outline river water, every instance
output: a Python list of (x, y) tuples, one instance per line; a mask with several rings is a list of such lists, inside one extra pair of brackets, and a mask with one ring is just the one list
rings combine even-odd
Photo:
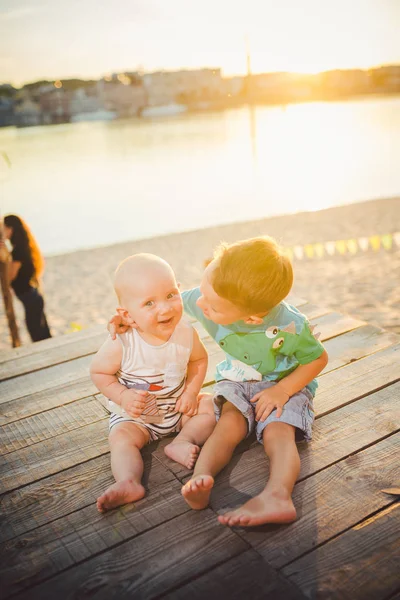
[(186, 114), (166, 119), (80, 123), (20, 129), (10, 128), (0, 130), (0, 152), (5, 152), (12, 163), (9, 169), (3, 160), (0, 165), (0, 212), (19, 214), (28, 222), (45, 254), (55, 254), (128, 240), (306, 210), (312, 211), (338, 205), (400, 194), (400, 98), (367, 98), (355, 101), (299, 104), (282, 107), (246, 107), (214, 113)]

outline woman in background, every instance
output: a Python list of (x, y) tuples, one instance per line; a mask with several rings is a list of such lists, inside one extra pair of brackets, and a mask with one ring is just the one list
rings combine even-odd
[(17, 297), (24, 306), (27, 329), (33, 342), (49, 338), (51, 335), (44, 311), (44, 301), (40, 291), (39, 281), (44, 269), (44, 260), (36, 241), (27, 226), (21, 218), (15, 215), (7, 215), (4, 219), (4, 237), (10, 240), (12, 247), (12, 261), (9, 266), (9, 275), (10, 283)]

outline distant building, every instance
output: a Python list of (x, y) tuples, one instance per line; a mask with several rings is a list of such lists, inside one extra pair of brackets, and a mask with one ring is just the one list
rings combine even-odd
[(316, 79), (319, 79), (321, 92), (325, 95), (333, 96), (336, 97), (342, 95), (348, 96), (354, 94), (361, 94), (370, 91), (371, 83), (368, 72), (360, 69), (356, 69), (352, 70), (333, 70), (321, 73), (315, 76)]
[(62, 88), (54, 88), (54, 87), (41, 93), (39, 102), (43, 117), (43, 124), (53, 124), (69, 122), (70, 118), (70, 101), (72, 92), (68, 92)]
[(374, 83), (374, 87), (379, 91), (384, 92), (400, 92), (400, 65), (392, 65), (390, 66), (384, 66), (369, 72)]
[(145, 74), (143, 76), (143, 84), (146, 90), (147, 96), (147, 102), (149, 106), (155, 106), (166, 105), (178, 102), (188, 102), (196, 100), (206, 100), (217, 97), (223, 94), (223, 84), (220, 69), (199, 69), (197, 70), (162, 71)]
[(15, 121), (14, 106), (14, 102), (12, 98), (6, 98), (0, 96), (0, 127), (2, 127), (14, 125)]
[(97, 86), (93, 86), (92, 88), (79, 88), (71, 93), (71, 98), (69, 106), (70, 114), (71, 116), (75, 116), (79, 114), (86, 113), (91, 113), (97, 111), (102, 108), (100, 100), (97, 93)]
[(146, 92), (140, 81), (138, 83), (130, 83), (126, 80), (124, 84), (114, 79), (110, 81), (103, 79), (97, 83), (97, 92), (100, 104), (105, 110), (114, 112), (120, 117), (125, 117), (136, 116), (146, 104)]
[(29, 97), (27, 96), (20, 98), (17, 102), (14, 110), (15, 114), (15, 124), (20, 127), (36, 126), (42, 124), (42, 116), (40, 106)]
[(241, 95), (244, 89), (245, 77), (243, 76), (235, 76), (233, 77), (227, 78), (223, 80), (224, 84), (224, 90), (225, 94), (234, 97)]
[(15, 88), (9, 84), (2, 84), (0, 87), (0, 127), (9, 126), (14, 124), (15, 117), (14, 116), (14, 104), (16, 92)]

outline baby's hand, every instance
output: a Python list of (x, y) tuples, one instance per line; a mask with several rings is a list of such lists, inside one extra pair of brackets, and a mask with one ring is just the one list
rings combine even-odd
[(197, 408), (198, 402), (197, 395), (190, 392), (186, 391), (180, 397), (176, 403), (176, 408), (175, 406), (176, 411), (189, 416), (193, 416), (197, 414)]
[(264, 421), (276, 407), (276, 417), (279, 418), (282, 414), (283, 407), (289, 399), (289, 395), (277, 385), (272, 387), (268, 388), (257, 394), (250, 400), (253, 403), (257, 402), (255, 410), (256, 414), (256, 421)]
[(121, 334), (126, 332), (130, 327), (125, 323), (123, 319), (120, 315), (116, 314), (110, 320), (107, 325), (107, 328), (110, 334), (112, 339), (115, 340), (116, 338), (116, 334)]
[(130, 417), (136, 418), (140, 417), (145, 407), (146, 399), (148, 392), (144, 390), (135, 390), (126, 388), (122, 393), (120, 399), (121, 400), (120, 405)]

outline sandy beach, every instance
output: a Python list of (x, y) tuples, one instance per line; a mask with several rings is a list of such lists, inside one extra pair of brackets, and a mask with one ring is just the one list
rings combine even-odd
[[(390, 198), (342, 206), (320, 211), (262, 219), (107, 246), (47, 258), (44, 285), (47, 315), (54, 335), (60, 335), (107, 321), (114, 312), (116, 301), (112, 287), (113, 273), (118, 263), (128, 255), (138, 252), (152, 252), (168, 260), (175, 270), (183, 289), (198, 285), (203, 269), (204, 260), (212, 255), (213, 248), (221, 241), (231, 242), (248, 237), (267, 234), (273, 236), (286, 246), (292, 246), (400, 232), (400, 198)], [(302, 260), (294, 259), (295, 284), (293, 290), (296, 294), (314, 303), (358, 317), (380, 327), (400, 333), (400, 248), (396, 246), (389, 250), (370, 250), (349, 254)], [(0, 350), (10, 348), (7, 323), (3, 305), (0, 309)], [(15, 299), (15, 307), (23, 343), (29, 343), (23, 320), (23, 313), (20, 303)]]

